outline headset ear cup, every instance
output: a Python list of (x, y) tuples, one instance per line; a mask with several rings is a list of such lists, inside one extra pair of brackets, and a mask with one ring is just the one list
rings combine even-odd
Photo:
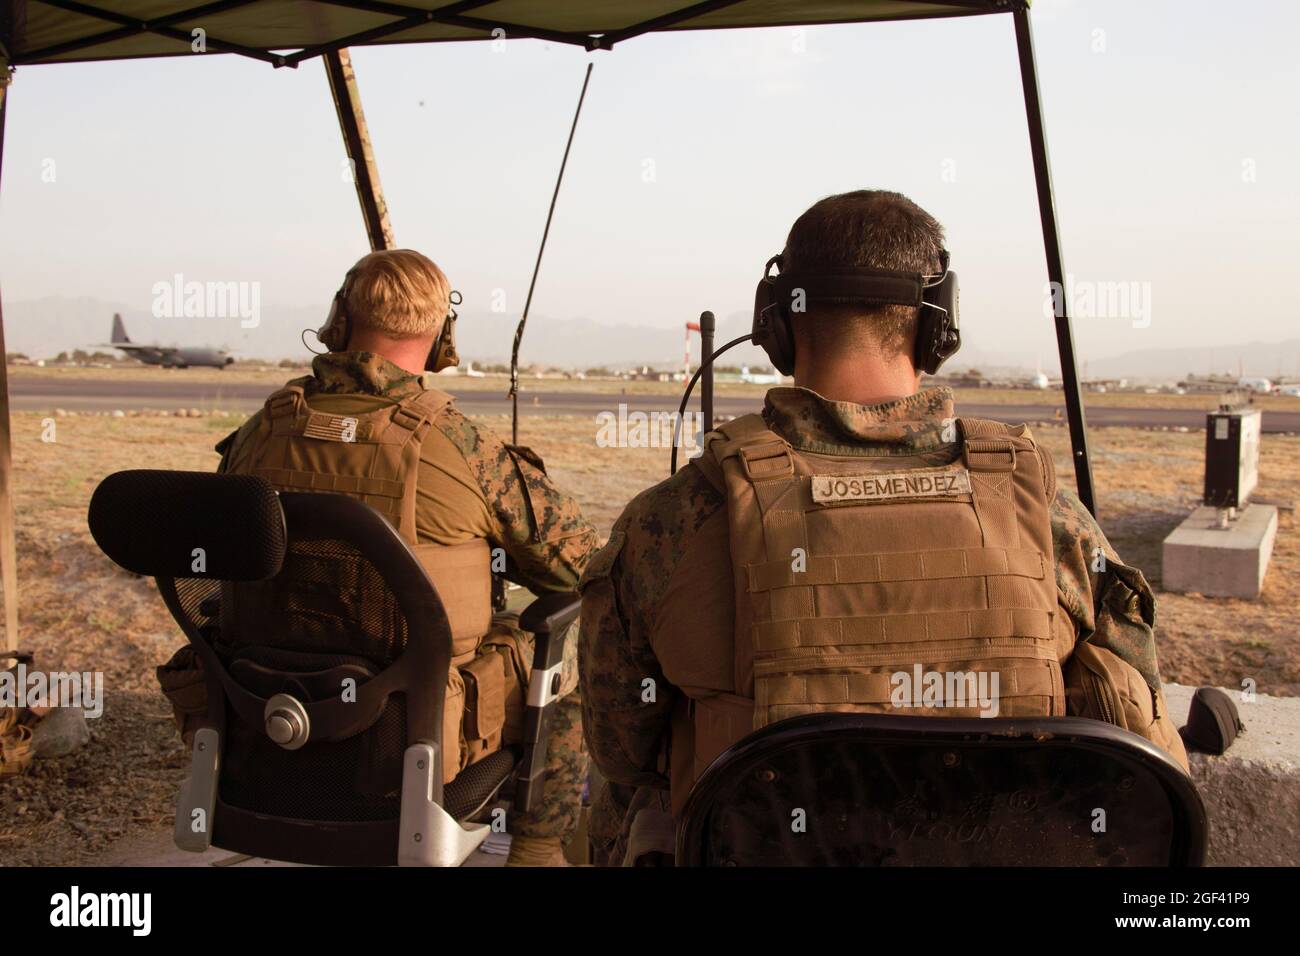
[(958, 309), (958, 285), (956, 273), (948, 268), (947, 252), (943, 256), (943, 279), (937, 284), (924, 288), (922, 292), (923, 303), (919, 309), (914, 357), (914, 363), (917, 369), (931, 375), (935, 374), (945, 361), (958, 351), (961, 344)]
[(922, 307), (922, 315), (918, 320), (918, 327), (914, 359), (914, 363), (917, 369), (931, 375), (935, 374), (947, 359), (959, 350), (961, 343), (960, 331), (950, 320), (948, 314), (938, 309)]
[(444, 322), (443, 328), (435, 342), (426, 363), (426, 370), (440, 372), (447, 368), (459, 366), (459, 356), (455, 346), (454, 331), (456, 316), (454, 312), (448, 316)]
[(795, 363), (795, 346), (792, 325), (784, 308), (778, 305), (773, 311), (776, 348), (770, 356), (774, 366), (781, 373), (787, 375), (793, 374)]
[(331, 352), (345, 351), (350, 337), (351, 325), (350, 316), (347, 311), (346, 302), (356, 270), (355, 265), (345, 276), (344, 282), (336, 293), (325, 323), (317, 333), (318, 340)]
[(763, 348), (776, 369), (783, 374), (791, 374), (794, 366), (794, 346), (792, 330), (788, 318), (777, 299), (777, 288), (771, 278), (766, 277), (760, 281), (756, 290), (755, 306), (752, 329), (753, 342)]
[(348, 337), (348, 320), (346, 314), (342, 308), (337, 295), (325, 323), (317, 332), (317, 338), (329, 351), (334, 352), (345, 351)]

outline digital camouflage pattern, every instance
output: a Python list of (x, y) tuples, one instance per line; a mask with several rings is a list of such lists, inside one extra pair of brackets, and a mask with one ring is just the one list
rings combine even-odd
[(595, 530), (582, 515), (576, 501), (557, 491), (545, 474), (543, 460), (528, 448), (504, 444), (489, 432), (474, 424), (454, 407), (449, 407), (435, 420), (435, 425), (460, 451), (483, 492), (498, 529), (488, 540), (503, 547), (507, 556), (506, 577), (534, 590), (574, 590), (589, 557), (596, 551), (598, 540)]
[[(510, 821), (509, 828), (513, 836), (536, 837), (560, 837), (567, 842), (577, 829), (583, 790), (587, 780), (589, 759), (585, 745), (582, 724), (582, 709), (578, 694), (574, 692), (556, 701), (548, 734), (547, 775), (544, 782), (542, 802), (531, 813)], [(570, 644), (576, 648), (577, 640), (571, 640)]]
[[(666, 679), (650, 643), (675, 570), (684, 561), (699, 561), (692, 549), (725, 549), (725, 499), (693, 464), (635, 498), (619, 518), (605, 547), (592, 559), (580, 585), (583, 594), (580, 669), (585, 731), (592, 756), (608, 783), (593, 801), (592, 840), (606, 859), (618, 861), (637, 837), (631, 826), (641, 808), (669, 810), (663, 750), (676, 691)], [(1078, 639), (1106, 648), (1136, 668), (1153, 688), (1159, 687), (1154, 629), (1155, 599), (1141, 572), (1122, 563), (1096, 522), (1071, 492), (1059, 489), (1050, 509), (1059, 601), (1075, 625)], [(767, 424), (798, 450), (822, 454), (869, 457), (915, 455), (934, 465), (948, 464), (959, 455), (953, 394), (946, 388), (929, 389), (898, 401), (872, 406), (830, 401), (799, 386), (770, 389), (762, 414)], [(643, 701), (642, 687), (648, 678), (660, 688), (653, 702)], [(726, 619), (709, 620), (711, 631), (728, 634)], [(724, 602), (732, 604), (729, 584)]]
[[(489, 516), (487, 527), (467, 526), (470, 536), (479, 535), (506, 552), (505, 577), (535, 592), (572, 590), (599, 543), (595, 530), (583, 517), (576, 502), (558, 490), (546, 476), (541, 458), (527, 449), (504, 444), (489, 431), (473, 423), (453, 406), (446, 406), (431, 423), (463, 460), (444, 464), (469, 477)], [(577, 638), (571, 631), (566, 642), (561, 692), (548, 744), (547, 774), (542, 805), (526, 817), (510, 821), (511, 832), (533, 836), (558, 836), (568, 840), (576, 828), (588, 761), (581, 728), (581, 710), (577, 697)], [(434, 374), (413, 375), (374, 352), (339, 352), (316, 356), (312, 374), (286, 383), (302, 386), (309, 405), (314, 396), (337, 396), (328, 409), (335, 412), (366, 411), (381, 403), (396, 402), (437, 385)], [(222, 469), (239, 454), (241, 443), (260, 426), (262, 411), (216, 446), (222, 457)], [(418, 503), (417, 508), (438, 508), (437, 495)], [(440, 526), (456, 519), (457, 515), (441, 515)], [(351, 409), (337, 405), (351, 401), (358, 407)]]

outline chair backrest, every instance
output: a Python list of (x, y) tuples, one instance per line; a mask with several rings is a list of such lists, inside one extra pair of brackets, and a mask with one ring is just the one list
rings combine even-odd
[[(340, 494), (278, 493), (259, 477), (137, 470), (109, 476), (92, 498), (89, 521), (95, 540), (110, 557), (132, 571), (156, 575), (161, 596), (195, 648), (208, 680), (209, 724), (219, 730), (222, 750), (212, 842), (222, 848), (300, 862), (381, 864), (395, 862), (405, 748), (417, 741), (432, 742), (441, 755), (442, 715), (451, 656), (451, 631), (435, 588), (409, 548), (385, 518), (362, 502)], [(272, 740), (267, 729), (279, 695), (289, 695), (290, 720), (300, 731), (288, 747)]]
[(1203, 863), (1206, 840), (1205, 810), (1190, 778), (1172, 759), (1143, 738), (1109, 724), (1081, 718), (955, 719), (887, 715), (819, 714), (780, 721), (753, 733), (719, 756), (696, 782), (677, 828), (677, 864), (693, 866), (1185, 866)]

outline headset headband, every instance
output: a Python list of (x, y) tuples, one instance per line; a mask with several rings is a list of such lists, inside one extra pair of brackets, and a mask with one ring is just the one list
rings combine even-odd
[(921, 306), (924, 281), (921, 275), (889, 272), (881, 270), (864, 270), (857, 273), (822, 274), (784, 273), (773, 277), (776, 293), (783, 302), (795, 302), (801, 293), (805, 302), (858, 303), (870, 306), (879, 306), (893, 304), (914, 307)]
[(957, 310), (957, 275), (949, 269), (949, 252), (940, 250), (940, 272), (934, 275), (866, 267), (822, 274), (796, 272), (771, 274), (772, 266), (782, 267), (783, 255), (770, 258), (757, 288), (752, 336), (755, 343), (763, 347), (779, 371), (791, 375), (794, 365), (794, 340), (792, 324), (811, 302), (852, 303), (872, 307), (895, 305), (919, 309), (915, 355), (916, 367), (931, 374), (961, 346)]

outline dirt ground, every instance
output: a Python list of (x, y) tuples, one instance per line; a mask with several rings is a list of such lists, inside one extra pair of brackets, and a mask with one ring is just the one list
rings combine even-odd
[[(150, 581), (126, 574), (98, 552), (85, 525), (86, 506), (97, 483), (111, 471), (143, 467), (212, 470), (218, 459), (210, 448), (243, 417), (159, 418), (80, 415), (54, 419), (19, 413), (14, 416), (16, 490), (22, 647), (34, 650), (41, 670), (103, 671), (107, 700), (103, 716), (91, 722), (91, 745), (66, 759), (38, 761), (25, 776), (0, 781), (0, 865), (91, 863), (117, 842), (167, 827), (186, 760), (153, 672), (183, 642)], [(1165, 680), (1234, 686), (1251, 677), (1262, 694), (1300, 695), (1300, 646), (1296, 633), (1300, 578), (1300, 544), (1295, 540), (1293, 511), (1284, 510), (1263, 597), (1253, 602), (1159, 593), (1160, 663)], [(1204, 438), (1196, 434), (1098, 428), (1092, 437), (1103, 527), (1127, 563), (1139, 565), (1160, 589), (1160, 542), (1199, 500)], [(627, 499), (668, 473), (668, 449), (598, 448), (595, 421), (581, 417), (525, 420), (520, 439), (543, 455), (556, 482), (576, 495), (591, 520), (606, 534)], [(1266, 436), (1257, 496), (1289, 504), (1300, 498), (1300, 437)], [(1068, 435), (1063, 427), (1039, 428), (1038, 436), (1054, 453), (1068, 482)], [(509, 420), (491, 417), (483, 423), (505, 433)]]

